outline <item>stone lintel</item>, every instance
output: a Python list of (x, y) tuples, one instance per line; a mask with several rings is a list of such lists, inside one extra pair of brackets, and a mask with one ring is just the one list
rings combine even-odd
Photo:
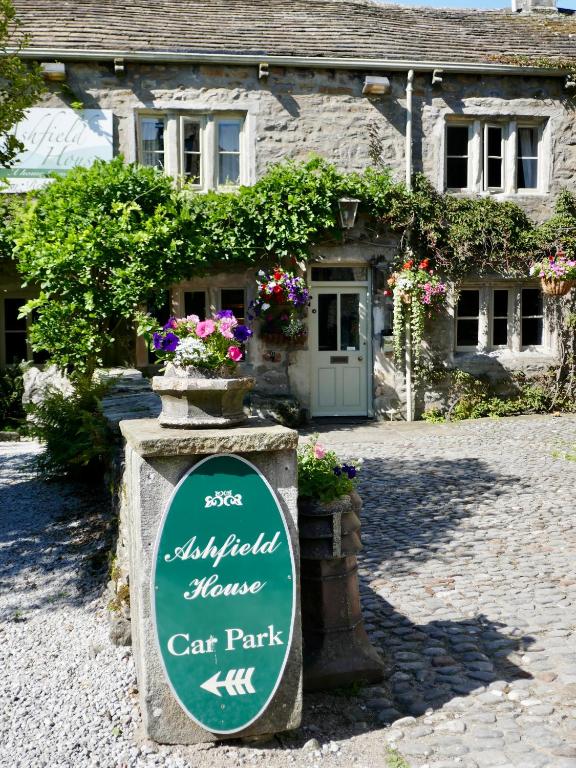
[(292, 450), (297, 448), (298, 440), (298, 432), (279, 425), (271, 425), (257, 418), (249, 419), (245, 426), (241, 426), (230, 429), (190, 429), (161, 427), (157, 419), (142, 419), (121, 421), (119, 425), (122, 434), (129, 446), (142, 457), (153, 457), (206, 454), (232, 453), (245, 453), (267, 451)]

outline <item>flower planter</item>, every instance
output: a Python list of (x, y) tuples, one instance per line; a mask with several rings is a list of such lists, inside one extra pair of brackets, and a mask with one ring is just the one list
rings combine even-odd
[(304, 690), (328, 690), (360, 682), (371, 683), (379, 682), (383, 676), (383, 664), (376, 650), (371, 644), (365, 630), (361, 611), (356, 554), (362, 547), (360, 535), (361, 498), (354, 492), (328, 503), (302, 498), (298, 499), (298, 517), (301, 558), (301, 595), (304, 649)]
[(541, 285), (543, 293), (552, 296), (566, 296), (574, 285), (574, 280), (561, 280), (541, 278)]
[(305, 346), (307, 339), (307, 335), (303, 335), (295, 337), (290, 337), (278, 332), (270, 332), (262, 331), (260, 337), (266, 344), (294, 348), (300, 348)]
[(162, 427), (185, 428), (224, 428), (241, 424), (247, 417), (243, 409), (244, 396), (254, 387), (254, 378), (236, 376), (225, 371), (207, 372), (192, 367), (182, 368), (169, 364), (164, 375), (153, 377), (151, 388), (161, 396), (162, 410), (158, 419)]

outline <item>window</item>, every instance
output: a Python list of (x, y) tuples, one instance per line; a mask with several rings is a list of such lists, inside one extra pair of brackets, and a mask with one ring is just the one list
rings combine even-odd
[(467, 122), (447, 123), (445, 134), (445, 170), (444, 187), (449, 190), (458, 190), (514, 193), (530, 191), (543, 191), (542, 158), (544, 154), (542, 147), (545, 126), (544, 122), (529, 124), (516, 120), (506, 120), (489, 122), (479, 119), (471, 119)]
[(199, 291), (184, 291), (184, 316), (197, 315), (202, 320), (206, 319), (206, 292), (201, 290)]
[(459, 295), (457, 306), (457, 317), (456, 344), (458, 348), (474, 348), (478, 345), (479, 339), (480, 294), (480, 290), (462, 290)]
[(460, 291), (455, 310), (455, 347), (457, 351), (469, 352), (474, 351), (507, 350), (518, 353), (522, 351), (546, 351), (546, 347), (553, 348), (553, 339), (546, 327), (546, 317), (544, 309), (543, 295), (539, 287), (503, 284), (473, 288), (466, 288)]
[(8, 298), (4, 300), (4, 338), (5, 362), (7, 365), (16, 364), (28, 359), (28, 352), (26, 336), (27, 334), (27, 323), (25, 318), (18, 318), (21, 306), (27, 301), (24, 299)]
[(245, 321), (245, 295), (243, 289), (221, 289), (220, 301), (221, 309), (231, 309), (239, 323), (243, 324)]
[(141, 164), (162, 168), (169, 174), (182, 179), (199, 190), (227, 187), (235, 187), (243, 183), (248, 183), (244, 142), (245, 116), (234, 113), (194, 114), (168, 111), (164, 113), (138, 115), (138, 159)]

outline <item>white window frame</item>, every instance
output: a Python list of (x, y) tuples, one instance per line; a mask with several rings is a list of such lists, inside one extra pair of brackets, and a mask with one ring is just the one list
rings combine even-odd
[[(445, 186), (448, 191), (464, 191), (468, 189), (470, 185), (471, 172), (472, 168), (471, 163), (471, 144), (472, 134), (470, 121), (448, 121), (446, 124), (444, 134), (445, 147), (444, 156), (444, 178), (446, 182)], [(466, 156), (460, 155), (447, 155), (447, 136), (448, 128), (468, 128), (468, 153)], [(448, 169), (448, 160), (451, 158), (462, 158), (467, 157), (467, 187), (447, 187)]]
[[(525, 117), (517, 116), (501, 117), (488, 115), (463, 117), (446, 115), (444, 123), (442, 155), (443, 159), (443, 175), (440, 186), (442, 190), (454, 193), (474, 193), (490, 195), (529, 196), (547, 194), (549, 187), (549, 169), (545, 162), (547, 148), (549, 117)], [(465, 127), (469, 127), (468, 164), (468, 182), (466, 187), (460, 188), (449, 187), (447, 183), (447, 127)], [(519, 128), (537, 129), (537, 184), (535, 188), (517, 187), (518, 133)], [(502, 185), (497, 188), (487, 186), (488, 148), (487, 132), (490, 127), (502, 128)]]
[[(522, 289), (540, 289), (540, 284), (528, 281), (512, 283), (508, 281), (491, 281), (486, 283), (466, 283), (459, 286), (459, 291), (468, 290), (479, 290), (478, 346), (458, 346), (457, 341), (457, 327), (458, 319), (476, 319), (471, 317), (458, 316), (457, 307), (457, 292), (454, 298), (453, 305), (454, 329), (454, 352), (459, 353), (501, 354), (508, 355), (555, 355), (557, 346), (557, 335), (554, 331), (549, 315), (549, 305), (546, 295), (543, 296), (543, 314), (534, 317), (543, 317), (542, 345), (522, 345), (521, 331), (522, 321)], [(493, 342), (494, 290), (508, 290), (507, 345), (495, 345)]]
[[(200, 134), (201, 178), (200, 183), (189, 186), (196, 191), (218, 190), (233, 191), (240, 186), (251, 183), (250, 175), (247, 133), (248, 113), (236, 110), (220, 110), (212, 112), (204, 110), (181, 109), (150, 110), (146, 109), (136, 112), (137, 160), (141, 162), (143, 155), (141, 119), (161, 116), (165, 122), (164, 137), (164, 172), (182, 183), (186, 181), (184, 174), (184, 125), (188, 122), (198, 122), (200, 126)], [(234, 120), (240, 122), (239, 153), (240, 159), (238, 184), (219, 184), (218, 173), (218, 126), (220, 122)]]

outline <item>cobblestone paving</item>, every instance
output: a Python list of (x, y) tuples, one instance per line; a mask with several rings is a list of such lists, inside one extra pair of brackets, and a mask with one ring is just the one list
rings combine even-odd
[(379, 439), (366, 429), (362, 443), (353, 444), (354, 434), (343, 431), (320, 436), (324, 442), (365, 458), (361, 494), (364, 500), (364, 553), (361, 560), (363, 603), (370, 636), (388, 655), (392, 667), (390, 697), (370, 695), (366, 702), (382, 724), (391, 724), (381, 736), (400, 751), (410, 766), (437, 768), (568, 768), (576, 765), (576, 522), (574, 497), (576, 464), (559, 456), (575, 441), (575, 418), (532, 417), (523, 419), (483, 420), (432, 430), (398, 431), (395, 436)]

